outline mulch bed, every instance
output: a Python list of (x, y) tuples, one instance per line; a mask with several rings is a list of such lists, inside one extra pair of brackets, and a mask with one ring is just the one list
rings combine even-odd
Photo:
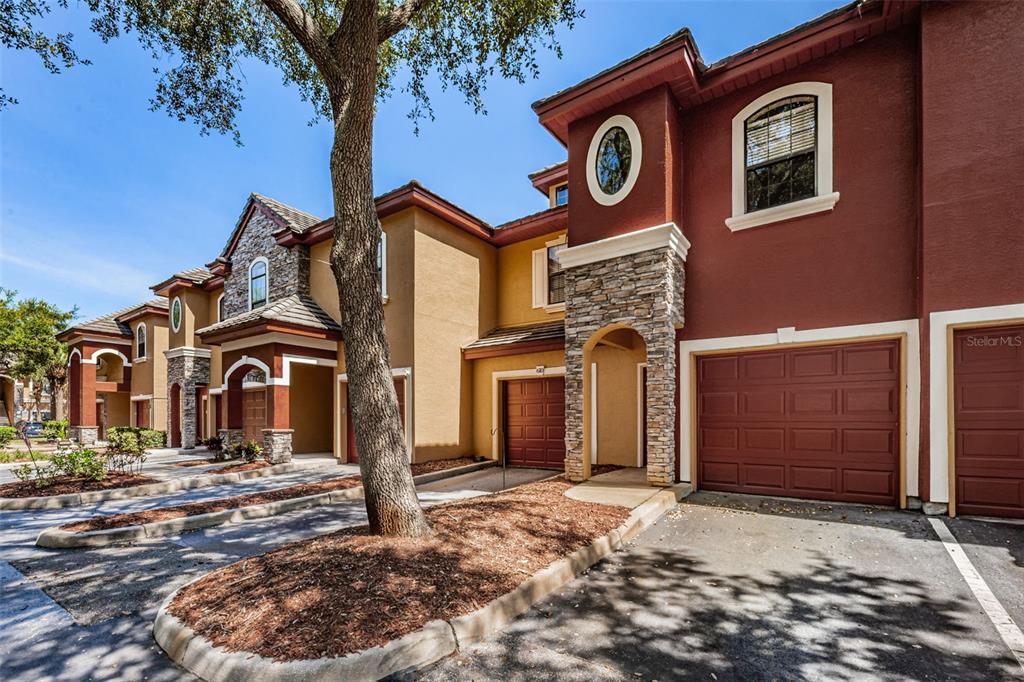
[(465, 466), (476, 463), (478, 460), (471, 457), (463, 457), (454, 459), (436, 460), (427, 462), (411, 464), (411, 471), (413, 476), (445, 470), (456, 467)]
[[(72, 532), (81, 532), (111, 529), (179, 518), (306, 496), (355, 487), (361, 485), (361, 478), (358, 474), (320, 482), (291, 486), (279, 489), (218, 499), (205, 502), (185, 504), (139, 512), (94, 517), (85, 521), (64, 525), (60, 529)], [(474, 463), (474, 458), (462, 458), (436, 461), (412, 465), (413, 476), (429, 472), (438, 471)], [(270, 465), (265, 462), (233, 464), (207, 473), (224, 473), (259, 469)]]
[(53, 479), (53, 484), (43, 487), (37, 487), (33, 481), (22, 481), (7, 483), (0, 486), (0, 497), (11, 498), (44, 497), (95, 491), (123, 488), (159, 482), (159, 480), (148, 476), (140, 475), (110, 474), (102, 480), (98, 481), (89, 478), (59, 477)]
[(330, 492), (360, 486), (362, 480), (356, 475), (312, 483), (296, 485), (268, 491), (217, 499), (138, 512), (93, 517), (85, 521), (59, 526), (63, 530), (73, 532), (97, 531), (181, 518), (249, 506)]
[(282, 661), (340, 656), (382, 644), (411, 632), (436, 619), (449, 619), (472, 612), (510, 591), (538, 571), (622, 524), (629, 510), (573, 500), (562, 494), (571, 486), (563, 477), (528, 484), (505, 492), (432, 507), (426, 511), (435, 535), (424, 539), (392, 538), (370, 535), (366, 527), (347, 529), (290, 545), (219, 569), (181, 590), (170, 606), (170, 612), (203, 636), (230, 651), (246, 651)]

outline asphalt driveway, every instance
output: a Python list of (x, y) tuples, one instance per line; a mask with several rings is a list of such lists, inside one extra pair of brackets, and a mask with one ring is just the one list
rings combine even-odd
[[(929, 520), (919, 513), (702, 493), (690, 497), (620, 552), (527, 613), (502, 633), (422, 672), (402, 676), (408, 680), (675, 680), (1018, 680), (1024, 672), (954, 564)], [(942, 519), (1002, 605), (1018, 624), (1024, 624), (1024, 526)]]

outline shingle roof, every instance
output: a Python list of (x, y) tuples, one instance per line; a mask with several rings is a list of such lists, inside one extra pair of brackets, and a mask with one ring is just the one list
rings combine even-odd
[(311, 297), (299, 295), (291, 295), (262, 307), (230, 318), (198, 330), (198, 334), (203, 335), (243, 326), (263, 321), (277, 321), (319, 330), (341, 332), (341, 327)]
[(61, 334), (71, 330), (122, 335), (130, 338), (132, 334), (131, 328), (126, 324), (119, 321), (119, 319), (143, 307), (152, 307), (166, 310), (169, 306), (166, 298), (159, 297), (109, 314), (80, 323), (74, 324), (61, 332)]
[(297, 232), (303, 232), (324, 221), (322, 219), (261, 194), (253, 193), (252, 197), (276, 215), (287, 224), (289, 228)]
[(466, 346), (467, 349), (485, 348), (529, 342), (549, 340), (564, 340), (565, 335), (564, 328), (564, 321), (559, 320), (552, 322), (546, 322), (523, 326), (500, 328), (493, 330), (482, 338)]

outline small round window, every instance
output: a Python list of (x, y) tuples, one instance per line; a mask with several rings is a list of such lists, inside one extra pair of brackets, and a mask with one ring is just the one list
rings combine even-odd
[(171, 308), (171, 314), (170, 312), (172, 330), (176, 332), (180, 330), (182, 313), (181, 306), (181, 302), (179, 298), (175, 298), (172, 303)]
[(599, 186), (605, 194), (612, 195), (621, 190), (628, 178), (632, 160), (632, 149), (628, 133), (620, 126), (614, 126), (604, 134), (599, 144), (595, 167), (595, 171)]

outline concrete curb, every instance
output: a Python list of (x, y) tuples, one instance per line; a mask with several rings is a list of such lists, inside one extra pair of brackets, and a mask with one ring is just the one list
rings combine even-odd
[(392, 674), (421, 668), (487, 637), (592, 566), (618, 549), (627, 541), (651, 525), (688, 492), (675, 488), (661, 490), (635, 509), (621, 526), (535, 574), (514, 590), (472, 613), (446, 621), (432, 621), (421, 628), (385, 645), (341, 657), (281, 662), (242, 652), (227, 652), (195, 632), (167, 610), (178, 591), (170, 595), (161, 606), (154, 624), (154, 638), (171, 660), (208, 682), (290, 682), (302, 680), (378, 680)]
[[(37, 538), (36, 545), (40, 547), (60, 549), (82, 547), (95, 547), (134, 542), (178, 534), (182, 532), (254, 519), (265, 518), (293, 511), (358, 499), (364, 495), (362, 485), (351, 488), (284, 500), (139, 525), (95, 531), (73, 532), (54, 527), (44, 529)], [(415, 476), (413, 481), (419, 485), (476, 471), (494, 465), (494, 462), (483, 462)]]
[(51, 509), (78, 506), (112, 500), (156, 495), (238, 482), (252, 479), (285, 474), (307, 469), (315, 469), (319, 467), (295, 463), (286, 463), (255, 470), (234, 473), (201, 475), (124, 488), (62, 495), (21, 498), (0, 498), (0, 511)]

